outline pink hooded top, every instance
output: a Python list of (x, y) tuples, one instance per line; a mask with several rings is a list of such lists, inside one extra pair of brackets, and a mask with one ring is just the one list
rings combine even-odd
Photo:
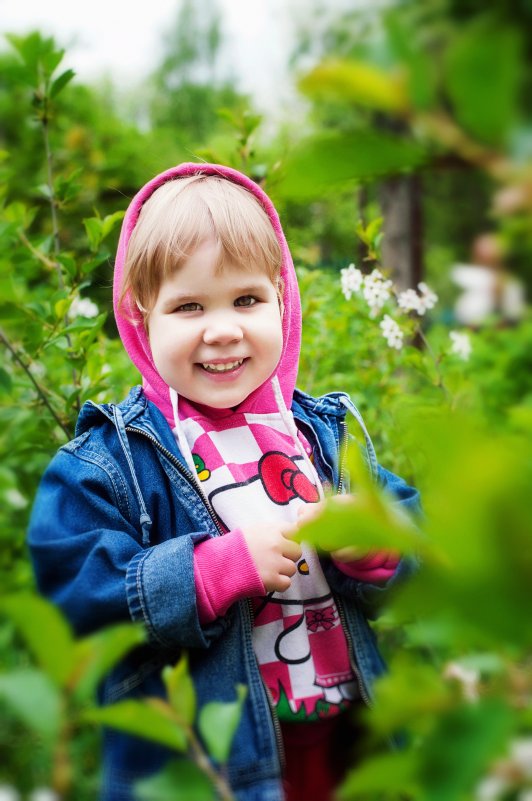
[[(300, 504), (318, 501), (324, 494), (310, 458), (310, 446), (298, 430), (290, 409), (297, 375), (301, 332), (300, 298), (292, 259), (274, 206), (260, 187), (238, 171), (214, 164), (182, 164), (155, 177), (134, 196), (125, 216), (116, 259), (114, 285), (115, 314), (120, 335), (130, 357), (142, 375), (145, 394), (164, 414), (197, 482), (199, 491), (207, 498), (227, 534), (204, 541), (195, 547), (195, 579), (199, 619), (205, 624), (225, 612), (231, 604), (242, 598), (254, 598), (255, 625), (254, 646), (263, 677), (283, 718), (302, 717), (313, 719), (324, 707), (329, 715), (342, 708), (356, 692), (346, 643), (336, 607), (315, 551), (305, 547), (290, 589), (286, 593), (265, 595), (265, 590), (241, 531), (258, 520), (296, 520)], [(221, 176), (246, 188), (266, 211), (281, 247), (283, 288), (282, 353), (275, 372), (235, 409), (200, 409), (168, 387), (156, 370), (142, 317), (135, 304), (126, 298), (124, 315), (118, 307), (128, 242), (144, 202), (164, 182), (198, 173)], [(357, 561), (337, 566), (349, 575), (360, 580), (377, 581), (389, 578), (397, 563), (385, 554), (371, 554)]]

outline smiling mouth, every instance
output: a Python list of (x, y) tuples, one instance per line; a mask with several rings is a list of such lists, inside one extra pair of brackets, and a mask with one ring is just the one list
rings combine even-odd
[(244, 359), (241, 359), (230, 362), (222, 363), (202, 363), (203, 369), (210, 373), (217, 374), (230, 372), (240, 367), (243, 363)]

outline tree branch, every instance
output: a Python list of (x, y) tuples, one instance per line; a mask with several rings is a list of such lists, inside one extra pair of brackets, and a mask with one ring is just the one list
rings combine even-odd
[(5, 334), (0, 328), (0, 341), (2, 341), (18, 364), (26, 374), (32, 383), (39, 397), (51, 414), (53, 418), (69, 440), (71, 437), (71, 433), (56, 412), (47, 398), (45, 390), (38, 383), (32, 373), (29, 365), (23, 359)]

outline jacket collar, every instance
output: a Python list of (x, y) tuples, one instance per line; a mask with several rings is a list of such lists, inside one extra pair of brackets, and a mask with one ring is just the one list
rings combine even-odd
[[(171, 430), (164, 416), (154, 404), (149, 402), (141, 386), (134, 386), (130, 391), (127, 397), (118, 405), (125, 426), (131, 426), (157, 439), (167, 449), (177, 455), (176, 443)], [(97, 404), (89, 400), (82, 408), (77, 422), (75, 435), (79, 436), (90, 428), (97, 427), (108, 421), (115, 425), (112, 404)]]

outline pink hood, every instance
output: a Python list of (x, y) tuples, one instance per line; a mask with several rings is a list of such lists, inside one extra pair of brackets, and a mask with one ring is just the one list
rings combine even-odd
[(152, 358), (150, 346), (139, 310), (127, 298), (124, 304), (129, 320), (121, 314), (118, 308), (127, 245), (143, 204), (159, 186), (170, 180), (199, 173), (220, 175), (242, 186), (255, 196), (268, 215), (278, 239), (282, 253), (282, 277), (284, 282), (283, 347), (281, 357), (275, 372), (266, 382), (243, 401), (238, 408), (239, 412), (265, 413), (278, 410), (278, 406), (270, 379), (277, 375), (285, 405), (290, 408), (298, 370), (301, 330), (301, 314), (299, 293), (293, 263), (277, 213), (271, 201), (259, 186), (243, 174), (231, 168), (213, 164), (185, 163), (165, 171), (148, 182), (135, 196), (129, 206), (123, 222), (115, 264), (113, 297), (116, 322), (124, 345), (131, 359), (142, 375), (144, 390), (149, 399), (155, 403), (173, 427), (173, 413), (168, 387), (157, 371)]

